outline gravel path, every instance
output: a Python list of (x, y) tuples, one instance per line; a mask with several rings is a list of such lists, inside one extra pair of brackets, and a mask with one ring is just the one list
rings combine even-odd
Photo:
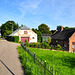
[(19, 47), (19, 44), (6, 41), (7, 40), (1, 40), (0, 43), (0, 75), (24, 75), (23, 69), (22, 69), (20, 61), (18, 55), (17, 49), (16, 49), (18, 45)]

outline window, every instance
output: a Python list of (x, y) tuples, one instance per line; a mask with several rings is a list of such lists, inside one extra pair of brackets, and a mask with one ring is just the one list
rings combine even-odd
[(27, 34), (27, 31), (24, 31), (24, 34)]
[(75, 48), (75, 42), (72, 42), (72, 48)]
[(67, 47), (66, 43), (65, 45), (64, 43), (64, 47)]
[(33, 36), (32, 39), (35, 39)]
[(46, 37), (43, 38), (46, 39)]

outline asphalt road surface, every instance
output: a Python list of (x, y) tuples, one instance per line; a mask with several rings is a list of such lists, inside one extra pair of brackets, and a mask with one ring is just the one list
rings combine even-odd
[(9, 42), (3, 39), (3, 40), (0, 41), (0, 75), (24, 75), (23, 68), (22, 70), (21, 64), (19, 58), (18, 53), (16, 48), (18, 48), (16, 47), (20, 45), (16, 43)]

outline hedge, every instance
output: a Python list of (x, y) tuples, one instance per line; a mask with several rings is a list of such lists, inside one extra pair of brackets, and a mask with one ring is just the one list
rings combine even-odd
[(19, 41), (19, 36), (13, 36), (13, 42), (14, 42), (18, 43)]

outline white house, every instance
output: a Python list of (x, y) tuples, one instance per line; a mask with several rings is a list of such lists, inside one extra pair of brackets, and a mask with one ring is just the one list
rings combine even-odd
[(29, 28), (25, 26), (22, 27), (16, 30), (11, 34), (8, 36), (19, 36), (19, 41), (23, 42), (24, 43), (26, 39), (29, 43), (34, 42), (36, 43), (37, 41), (37, 34), (34, 32)]

